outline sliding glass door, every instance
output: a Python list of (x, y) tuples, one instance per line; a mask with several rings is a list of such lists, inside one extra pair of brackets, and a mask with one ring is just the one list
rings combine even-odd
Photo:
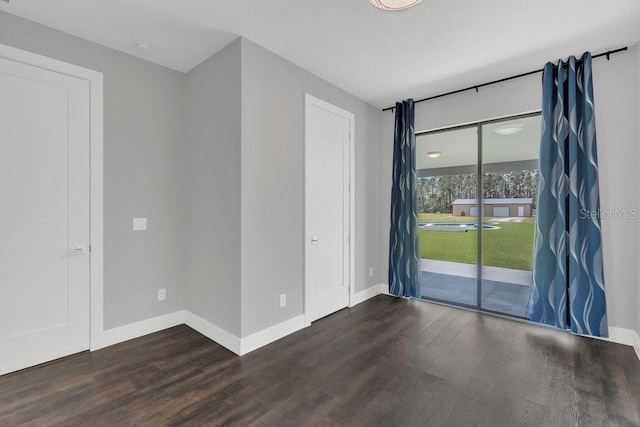
[(508, 118), (417, 134), (417, 160), (422, 282), (423, 298), (468, 307), (525, 318), (531, 274), (538, 179), (538, 157), (540, 134), (540, 114), (528, 114)]

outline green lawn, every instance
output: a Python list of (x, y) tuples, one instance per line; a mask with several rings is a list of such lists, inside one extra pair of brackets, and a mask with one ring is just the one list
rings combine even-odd
[[(483, 234), (483, 265), (525, 270), (531, 270), (532, 265), (534, 230), (534, 221), (532, 217), (521, 223), (498, 223), (499, 230), (485, 230)], [(420, 230), (420, 258), (475, 264), (477, 260), (477, 231), (457, 232), (440, 232)], [(469, 222), (470, 218), (454, 217), (449, 214), (420, 214), (419, 218), (420, 222)], [(486, 222), (492, 218), (484, 218)]]

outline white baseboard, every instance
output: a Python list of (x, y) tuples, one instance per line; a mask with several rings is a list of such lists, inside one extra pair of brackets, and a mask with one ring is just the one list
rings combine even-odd
[(354, 298), (351, 302), (350, 307), (353, 307), (365, 301), (378, 295), (382, 292), (382, 287), (385, 286), (381, 284), (377, 284), (357, 293), (354, 294)]
[(200, 317), (186, 310), (185, 324), (203, 335), (238, 355), (241, 355), (242, 344), (240, 338)]
[(636, 333), (635, 330), (609, 326), (609, 337), (603, 340), (630, 346), (634, 346), (635, 337)]
[(634, 344), (634, 348), (639, 360), (640, 360), (640, 336), (636, 331), (635, 335)]
[(240, 348), (241, 350), (240, 355), (244, 355), (259, 348), (278, 340), (284, 337), (305, 328), (305, 315), (301, 315), (288, 320), (253, 334), (241, 339)]
[(186, 310), (186, 324), (190, 327), (236, 354), (241, 356), (273, 342), (305, 327), (304, 322), (304, 315), (301, 315), (255, 333), (244, 338), (240, 338), (220, 328), (208, 321)]
[(304, 314), (258, 332), (242, 339), (198, 316), (186, 310), (176, 312), (108, 330), (92, 341), (91, 352), (116, 344), (176, 326), (181, 324), (185, 324), (210, 339), (238, 355), (244, 355), (259, 348), (304, 328)]
[(97, 350), (126, 341), (146, 335), (166, 329), (185, 323), (185, 311), (181, 310), (176, 312), (152, 318), (115, 328), (103, 331), (98, 337), (92, 337), (91, 342), (91, 351)]
[[(244, 355), (304, 328), (305, 324), (305, 316), (301, 315), (285, 321), (243, 338), (241, 338), (186, 310), (175, 312), (104, 331), (97, 337), (92, 336), (91, 345), (91, 352), (110, 346), (182, 324), (186, 325), (238, 355)], [(355, 294), (351, 307), (361, 303), (382, 293), (388, 293), (388, 284), (377, 284)]]

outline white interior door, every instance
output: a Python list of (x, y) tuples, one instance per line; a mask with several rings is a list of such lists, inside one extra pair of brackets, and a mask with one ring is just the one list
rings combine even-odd
[(306, 104), (305, 185), (306, 214), (305, 273), (305, 312), (307, 323), (311, 322), (348, 306), (350, 291), (350, 197), (349, 193), (351, 138), (354, 115), (329, 104), (307, 95)]
[(85, 80), (0, 58), (0, 197), (2, 204), (0, 211), (0, 374), (6, 373), (89, 349), (89, 225), (90, 214), (89, 145), (90, 139), (89, 83)]

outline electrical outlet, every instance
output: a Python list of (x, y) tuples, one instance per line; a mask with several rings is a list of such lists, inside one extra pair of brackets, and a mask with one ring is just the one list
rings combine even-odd
[(158, 301), (164, 301), (166, 298), (166, 289), (163, 288), (158, 290)]
[(282, 308), (286, 306), (287, 304), (286, 298), (286, 294), (281, 294), (280, 297), (280, 308)]
[(374, 273), (374, 271), (373, 267), (370, 267), (369, 270), (369, 277), (373, 277)]

